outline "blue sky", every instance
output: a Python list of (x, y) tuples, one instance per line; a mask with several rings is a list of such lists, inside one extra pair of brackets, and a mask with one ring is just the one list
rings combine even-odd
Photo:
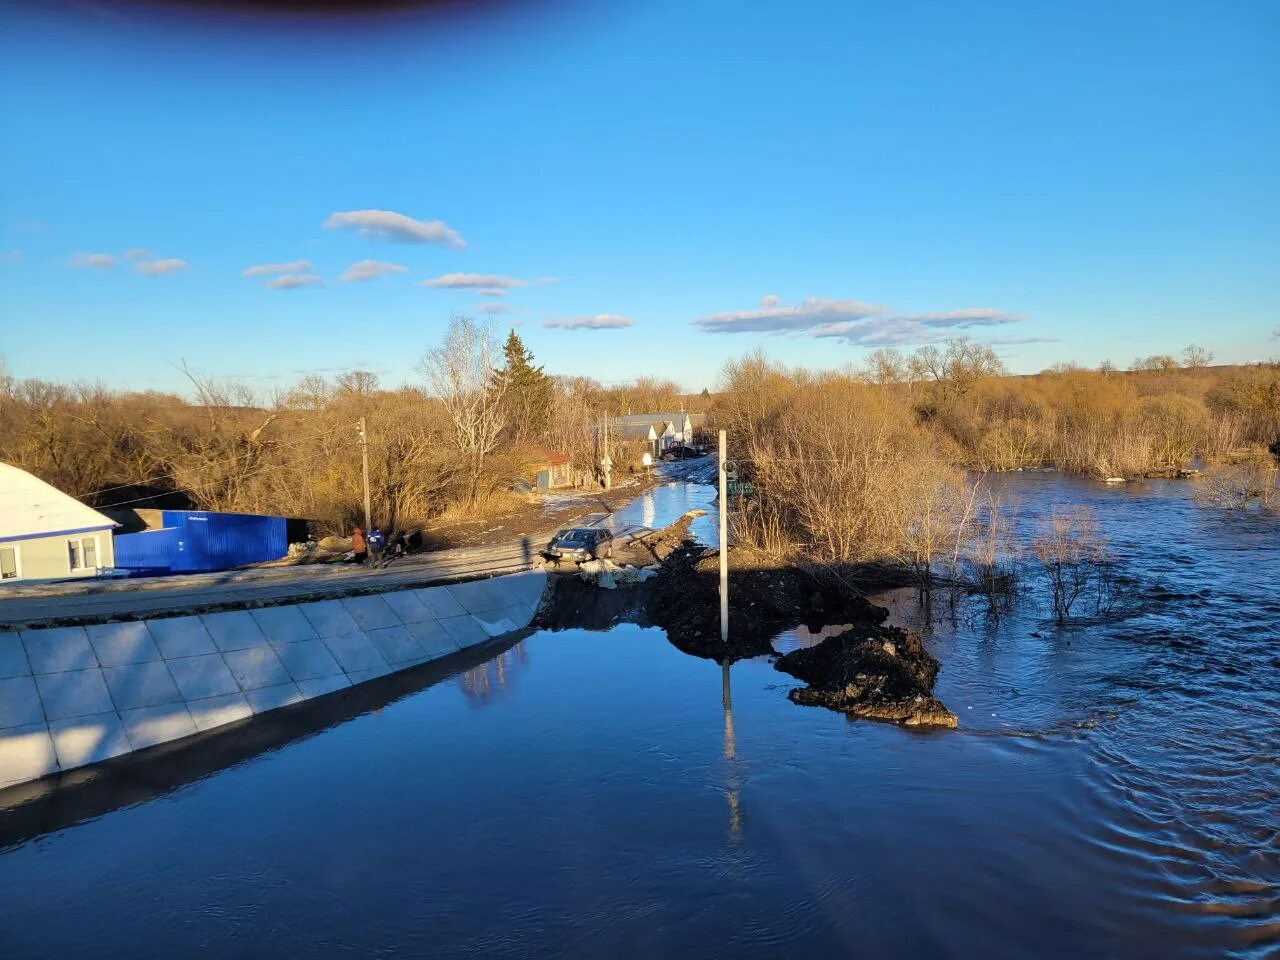
[(911, 345), (956, 332), (995, 343), (1011, 369), (1028, 373), (1062, 360), (1119, 362), (1200, 342), (1228, 362), (1280, 355), (1280, 4), (1252, 3), (675, 2), (502, 4), (472, 18), (405, 15), (337, 26), (278, 19), (194, 18), (144, 5), (55, 1), (11, 7), (0, 46), (0, 285), (0, 351), (11, 374), (147, 389), (180, 388), (179, 359), (208, 374), (244, 376), (269, 389), (309, 372), (368, 366), (390, 383), (415, 380), (415, 360), (438, 340), (451, 314), (491, 309), (498, 324), (513, 323), (548, 370), (617, 379), (666, 373), (692, 389), (713, 385), (720, 363), (762, 343), (780, 361), (830, 367), (858, 361), (879, 344)]

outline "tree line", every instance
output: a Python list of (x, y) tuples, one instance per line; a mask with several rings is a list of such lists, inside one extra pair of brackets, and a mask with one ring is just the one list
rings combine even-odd
[[(360, 452), (355, 423), (367, 420), (371, 489), (376, 523), (391, 529), (413, 529), (456, 516), (481, 514), (494, 508), (553, 451), (566, 455), (583, 483), (590, 483), (597, 466), (597, 433), (603, 416), (677, 407), (683, 397), (679, 385), (664, 377), (641, 376), (624, 384), (605, 385), (589, 377), (547, 374), (514, 331), (499, 345), (490, 326), (465, 317), (453, 318), (441, 343), (421, 357), (418, 383), (386, 389), (372, 371), (353, 370), (334, 377), (306, 375), (290, 386), (265, 393), (239, 381), (202, 376), (183, 363), (190, 395), (110, 389), (95, 383), (64, 384), (14, 377), (0, 368), (0, 458), (95, 506), (167, 507), (259, 513), (313, 519), (322, 532), (341, 533), (363, 518)], [(611, 455), (625, 468), (629, 456), (639, 463), (639, 450), (611, 444)]]

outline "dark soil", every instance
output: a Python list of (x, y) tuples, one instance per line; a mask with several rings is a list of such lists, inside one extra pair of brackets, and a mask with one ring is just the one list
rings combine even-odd
[(776, 660), (775, 667), (810, 685), (790, 691), (789, 698), (797, 704), (821, 706), (859, 716), (917, 726), (957, 727), (957, 717), (931, 695), (939, 668), (938, 662), (924, 647), (919, 635), (892, 626), (880, 625), (830, 637), (814, 647), (796, 650)]

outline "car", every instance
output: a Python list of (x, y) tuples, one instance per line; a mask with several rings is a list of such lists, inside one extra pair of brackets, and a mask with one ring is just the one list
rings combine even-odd
[(566, 560), (580, 563), (593, 559), (611, 558), (613, 533), (606, 529), (594, 527), (580, 527), (561, 530), (553, 536), (544, 552), (545, 556), (557, 563)]
[(662, 459), (668, 462), (680, 460), (693, 459), (704, 455), (691, 447), (680, 445), (669, 447), (663, 454)]

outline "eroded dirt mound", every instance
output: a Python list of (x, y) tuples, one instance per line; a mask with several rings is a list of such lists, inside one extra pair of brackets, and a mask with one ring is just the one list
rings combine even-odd
[(957, 717), (932, 695), (940, 664), (924, 647), (919, 636), (892, 626), (878, 625), (831, 637), (813, 647), (794, 651), (777, 659), (776, 668), (805, 682), (809, 686), (791, 691), (788, 697), (798, 704), (818, 705), (863, 717), (891, 721), (910, 726), (957, 727)]
[(665, 629), (672, 643), (687, 653), (721, 661), (773, 654), (772, 640), (780, 632), (802, 624), (852, 623), (855, 627), (879, 625), (888, 616), (886, 611), (869, 603), (864, 597), (838, 582), (823, 584), (811, 575), (768, 556), (737, 548), (731, 549), (729, 587), (729, 642), (725, 644), (720, 641), (719, 610), (719, 552), (687, 541), (666, 560), (647, 592), (647, 609), (651, 620)]

